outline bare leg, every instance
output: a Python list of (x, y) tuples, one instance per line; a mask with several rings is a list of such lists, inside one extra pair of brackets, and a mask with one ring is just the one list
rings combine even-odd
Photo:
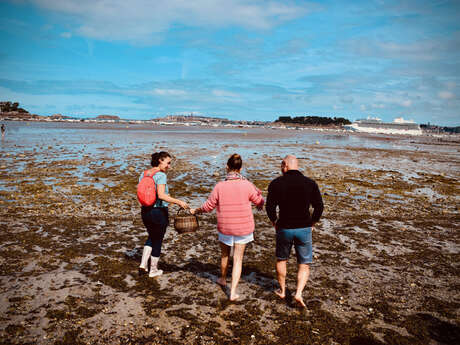
[(218, 284), (224, 287), (226, 286), (226, 279), (228, 268), (228, 263), (231, 247), (221, 242), (218, 243), (220, 243), (221, 253), (221, 276), (217, 281)]
[(279, 290), (275, 290), (275, 293), (282, 299), (286, 298), (285, 297), (285, 283), (287, 267), (287, 260), (278, 260), (276, 264), (277, 278), (280, 286)]
[(306, 306), (304, 302), (302, 297), (302, 293), (308, 280), (310, 271), (309, 266), (308, 264), (299, 264), (298, 267), (297, 284), (297, 288), (296, 293), (294, 297), (295, 300), (299, 306), (305, 308)]
[(234, 247), (233, 265), (232, 272), (232, 278), (230, 296), (230, 301), (234, 301), (240, 297), (236, 293), (237, 286), (241, 275), (243, 257), (246, 244), (235, 244)]

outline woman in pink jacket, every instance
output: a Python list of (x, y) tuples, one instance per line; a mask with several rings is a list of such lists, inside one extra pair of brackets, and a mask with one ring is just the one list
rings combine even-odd
[(226, 288), (226, 278), (228, 267), (228, 262), (231, 249), (234, 246), (232, 277), (230, 296), (230, 300), (233, 301), (239, 297), (236, 293), (237, 286), (241, 275), (243, 257), (246, 244), (253, 241), (254, 223), (251, 202), (255, 204), (260, 209), (264, 206), (264, 200), (260, 191), (250, 182), (243, 177), (240, 173), (242, 166), (242, 161), (241, 156), (237, 154), (233, 154), (228, 160), (227, 165), (227, 175), (225, 180), (217, 183), (206, 202), (199, 208), (191, 210), (193, 214), (204, 212), (211, 212), (215, 207), (217, 211), (217, 217), (218, 237), (221, 249), (221, 277), (216, 281), (220, 285)]

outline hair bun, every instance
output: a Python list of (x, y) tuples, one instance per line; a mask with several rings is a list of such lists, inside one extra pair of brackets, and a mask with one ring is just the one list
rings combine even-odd
[(234, 171), (238, 171), (241, 169), (242, 165), (242, 159), (240, 155), (236, 153), (233, 153), (235, 154), (231, 155), (227, 162), (227, 165), (229, 169)]

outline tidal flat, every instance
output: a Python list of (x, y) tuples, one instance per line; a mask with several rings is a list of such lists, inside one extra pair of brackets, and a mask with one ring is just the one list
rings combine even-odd
[[(306, 131), (245, 128), (201, 128), (79, 123), (75, 124), (8, 122), (6, 135), (0, 143), (0, 344), (328, 344), (332, 345), (429, 344), (460, 344), (460, 141), (458, 137), (414, 137), (352, 134), (338, 131)], [(165, 274), (152, 279), (137, 272), (146, 235), (136, 197), (136, 186), (140, 173), (149, 167), (150, 153), (162, 150), (169, 152), (175, 157), (167, 178), (171, 195), (187, 201), (192, 207), (200, 206), (217, 182), (224, 178), (226, 159), (235, 152), (243, 156), (243, 174), (266, 195), (269, 182), (280, 174), (280, 161), (287, 154), (297, 155), (302, 173), (318, 181), (325, 207), (321, 221), (313, 230), (314, 261), (304, 294), (307, 310), (300, 310), (291, 302), (296, 283), (296, 263), (294, 252), (288, 262), (288, 297), (283, 302), (273, 292), (277, 287), (275, 271), (275, 232), (264, 212), (255, 209), (255, 241), (246, 248), (239, 290), (240, 300), (230, 304), (227, 292), (216, 284), (220, 262), (215, 213), (199, 215), (200, 227), (198, 232), (178, 235), (172, 225), (178, 207), (169, 206), (170, 220), (159, 265)]]

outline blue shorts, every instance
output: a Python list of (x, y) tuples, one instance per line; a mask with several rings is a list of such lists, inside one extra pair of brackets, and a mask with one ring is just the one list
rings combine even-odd
[(285, 229), (278, 229), (276, 233), (276, 256), (279, 261), (286, 260), (289, 258), (292, 247), (294, 244), (298, 264), (308, 264), (312, 263), (312, 227), (307, 228)]

